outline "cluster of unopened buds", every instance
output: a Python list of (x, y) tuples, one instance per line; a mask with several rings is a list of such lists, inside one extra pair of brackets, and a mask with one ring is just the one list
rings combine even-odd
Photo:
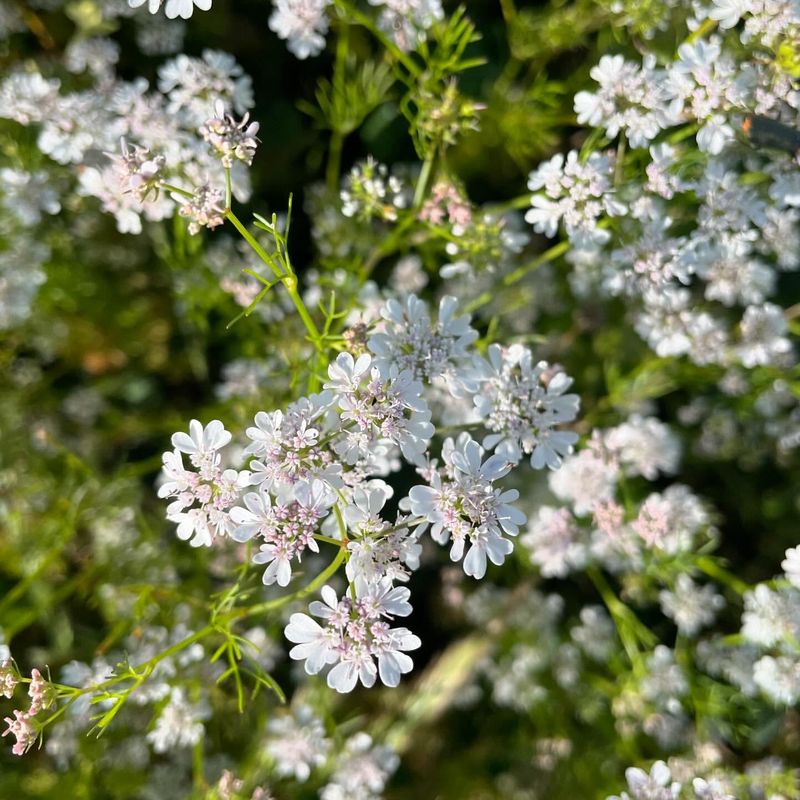
[[(41, 711), (46, 709), (53, 703), (53, 691), (49, 683), (41, 674), (39, 670), (34, 668), (31, 673), (28, 692), (30, 699), (30, 707), (24, 711), (16, 709), (12, 712), (14, 717), (4, 717), (7, 727), (2, 736), (13, 735), (16, 741), (12, 747), (12, 753), (21, 756), (35, 743), (38, 737), (38, 732), (34, 719)], [(0, 664), (0, 695), (10, 699), (13, 695), (16, 687), (20, 681), (15, 666), (10, 658), (6, 658)]]
[(248, 113), (239, 121), (225, 111), (224, 105), (220, 100), (215, 105), (215, 116), (206, 121), (199, 129), (199, 133), (219, 156), (222, 164), (226, 168), (231, 168), (236, 160), (241, 161), (247, 165), (251, 165), (258, 145), (257, 135), (259, 128), (259, 122), (250, 122)]
[(147, 148), (130, 144), (122, 137), (121, 142), (121, 155), (111, 155), (119, 175), (121, 192), (126, 193), (131, 192), (140, 203), (144, 203), (157, 197), (166, 161), (164, 156), (151, 154)]

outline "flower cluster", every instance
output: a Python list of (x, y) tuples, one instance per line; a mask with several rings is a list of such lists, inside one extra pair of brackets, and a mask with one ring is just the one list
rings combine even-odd
[(608, 230), (599, 226), (602, 215), (618, 216), (626, 212), (626, 206), (617, 199), (612, 182), (614, 163), (610, 156), (593, 152), (586, 161), (582, 161), (577, 151), (568, 152), (566, 160), (562, 154), (557, 154), (529, 175), (528, 187), (533, 193), (531, 200), (532, 207), (525, 215), (526, 221), (533, 225), (534, 230), (549, 237), (555, 236), (562, 220), (570, 240), (579, 245), (607, 242), (610, 237)]
[(369, 586), (365, 592), (339, 599), (331, 587), (325, 585), (320, 592), (324, 602), (315, 601), (308, 607), (312, 615), (324, 620), (324, 628), (307, 614), (293, 614), (284, 632), (288, 640), (296, 644), (290, 654), (293, 659), (305, 660), (305, 668), (308, 674), (317, 674), (328, 665), (335, 665), (328, 673), (327, 682), (330, 687), (340, 692), (350, 692), (359, 680), (366, 687), (374, 686), (377, 676), (386, 686), (398, 686), (401, 675), (411, 671), (414, 662), (405, 652), (419, 648), (421, 641), (406, 628), (390, 628), (386, 621), (398, 616), (408, 616), (411, 612), (408, 589), (404, 587), (392, 587), (390, 581), (384, 580)]
[(355, 217), (365, 221), (373, 219), (396, 221), (398, 210), (406, 207), (409, 201), (408, 190), (398, 176), (390, 174), (386, 166), (369, 157), (366, 161), (357, 164), (353, 167), (345, 180), (344, 187), (341, 191), (342, 212), (345, 217)]
[(342, 436), (334, 443), (333, 448), (346, 464), (353, 465), (367, 458), (377, 447), (382, 449), (387, 445), (398, 445), (404, 457), (413, 464), (421, 460), (435, 429), (430, 421), (431, 414), (422, 395), (422, 383), (414, 379), (409, 371), (400, 371), (394, 365), (385, 376), (372, 363), (372, 356), (366, 352), (355, 359), (347, 352), (340, 354), (328, 370), (329, 379), (324, 388), (334, 391), (343, 428)]
[(248, 113), (239, 121), (225, 111), (224, 105), (219, 100), (215, 106), (215, 116), (207, 120), (199, 129), (199, 133), (215, 153), (219, 156), (224, 167), (230, 169), (237, 160), (247, 165), (251, 165), (258, 143), (256, 136), (259, 129), (259, 122), (250, 122)]
[[(306, 615), (295, 615), (285, 635), (297, 644), (292, 657), (304, 658), (310, 675), (335, 662), (328, 679), (332, 687), (348, 692), (359, 678), (368, 687), (379, 677), (388, 685), (395, 685), (412, 664), (404, 652), (418, 647), (418, 639), (405, 629), (387, 629), (385, 619), (410, 614), (409, 589), (392, 587), (407, 580), (420, 563), (422, 534), (429, 528), (434, 542), (450, 545), (450, 559), (463, 562), (465, 573), (479, 579), (486, 574), (488, 560), (500, 566), (513, 548), (511, 541), (527, 518), (514, 504), (520, 493), (497, 485), (527, 453), (534, 467), (557, 468), (577, 437), (554, 427), (575, 419), (578, 396), (563, 394), (571, 380), (542, 361), (534, 368), (528, 348), (491, 346), (490, 357), (493, 368), (474, 351), (477, 334), (453, 297), (443, 297), (435, 317), (423, 300), (411, 295), (401, 301), (391, 297), (378, 311), (375, 332), (365, 338), (366, 351), (355, 357), (345, 350), (329, 366), (324, 391), (299, 399), (282, 411), (259, 411), (247, 431), (246, 470), (224, 469), (222, 450), (233, 438), (220, 421), (190, 423), (190, 432), (173, 435), (173, 451), (164, 454), (165, 480), (158, 494), (172, 500), (166, 516), (178, 525), (178, 536), (196, 546), (208, 546), (225, 539), (258, 544), (251, 560), (265, 567), (263, 584), (288, 586), (295, 566), (308, 551), (319, 553), (319, 542), (339, 545), (352, 594), (337, 600), (331, 587), (324, 590), (325, 604), (312, 604), (311, 613), (327, 621), (323, 628)], [(467, 433), (443, 440), (440, 468), (430, 454), (436, 429), (428, 399), (441, 399), (445, 392), (479, 408), (472, 421), (490, 431), (483, 444), (499, 451), (485, 459), (483, 447)], [(383, 479), (401, 468), (400, 457), (417, 468), (428, 484), (416, 486), (398, 503), (402, 512), (393, 523), (384, 517), (384, 506), (394, 490)], [(620, 432), (620, 447), (628, 461), (641, 461), (642, 435)], [(184, 467), (183, 456), (188, 454), (192, 469)]]
[[(54, 703), (54, 694), (50, 682), (43, 677), (40, 671), (34, 668), (28, 682), (29, 708), (24, 711), (17, 709), (13, 711), (13, 717), (4, 717), (7, 728), (1, 736), (13, 735), (15, 742), (11, 749), (13, 754), (20, 756), (26, 753), (39, 737), (39, 732), (35, 718), (40, 712), (49, 708)], [(9, 656), (0, 663), (0, 694), (8, 698), (12, 697), (19, 678), (12, 660)]]
[[(217, 419), (204, 427), (198, 420), (191, 420), (188, 433), (177, 433), (172, 436), (173, 451), (164, 453), (163, 460), (164, 481), (159, 488), (159, 498), (174, 498), (167, 509), (168, 520), (176, 524), (179, 538), (190, 541), (192, 547), (211, 546), (216, 537), (231, 535), (235, 525), (228, 512), (240, 496), (241, 489), (248, 485), (250, 478), (249, 473), (222, 468), (222, 456), (219, 451), (231, 440), (231, 435)], [(188, 455), (192, 469), (185, 469), (182, 454)]]
[[(237, 122), (227, 112), (209, 121), (210, 112), (229, 108), (242, 115), (254, 104), (250, 79), (230, 55), (206, 49), (199, 59), (182, 54), (162, 65), (158, 72), (158, 91), (150, 91), (144, 79), (129, 82), (113, 77), (113, 53), (105, 55), (110, 72), (92, 91), (62, 91), (60, 81), (47, 79), (37, 72), (13, 72), (0, 83), (0, 95), (3, 99), (1, 116), (33, 127), (40, 151), (59, 164), (73, 166), (77, 180), (74, 195), (99, 198), (104, 211), (115, 216), (119, 232), (140, 233), (143, 219), (155, 221), (171, 217), (178, 209), (192, 220), (192, 230), (220, 225), (224, 209), (223, 168), (233, 164), (232, 191), (241, 201), (249, 196), (249, 176), (242, 166), (251, 161), (255, 146), (255, 123)], [(194, 196), (186, 202), (186, 195), (158, 191), (163, 181), (181, 185), (182, 191)], [(95, 151), (113, 153), (122, 139), (122, 152), (103, 163), (95, 157)], [(198, 136), (200, 126), (206, 133)]]
[(325, 37), (329, 24), (326, 12), (327, 7), (331, 4), (331, 0), (274, 0), (274, 9), (269, 19), (269, 27), (279, 37), (288, 41), (288, 48), (299, 60), (318, 55), (325, 47)]
[(286, 587), (292, 576), (290, 562), (295, 558), (299, 561), (305, 548), (318, 553), (318, 546), (313, 538), (335, 497), (321, 480), (299, 483), (294, 489), (292, 500), (273, 500), (263, 483), (258, 492), (247, 493), (243, 499), (244, 507), (236, 506), (230, 511), (230, 518), (236, 527), (230, 535), (235, 541), (244, 542), (258, 536), (261, 550), (252, 557), (255, 563), (268, 565), (263, 576), (263, 582), (267, 585), (277, 582), (279, 586)]
[[(211, 9), (212, 4), (212, 0), (166, 0), (165, 5), (163, 0), (146, 0), (148, 9), (151, 14), (157, 13), (163, 3), (166, 17), (172, 19), (179, 17), (183, 19), (188, 19), (192, 16), (195, 6), (202, 11), (207, 11)], [(128, 0), (128, 3), (131, 8), (140, 8), (145, 2), (145, 0)]]
[(120, 185), (123, 192), (131, 192), (140, 203), (145, 203), (152, 194), (155, 199), (158, 195), (161, 175), (165, 164), (165, 158), (161, 155), (153, 156), (146, 148), (128, 144), (123, 138), (121, 142), (121, 155), (115, 158), (120, 177)]
[[(486, 574), (487, 558), (496, 565), (501, 565), (514, 546), (503, 534), (515, 536), (526, 519), (523, 513), (510, 504), (520, 497), (516, 489), (504, 490), (494, 487), (493, 482), (509, 473), (513, 465), (505, 456), (496, 453), (482, 462), (483, 449), (465, 432), (455, 442), (448, 438), (442, 447), (443, 468), (437, 469), (435, 465), (422, 470), (430, 485), (413, 487), (409, 493), (408, 506), (413, 514), (426, 520), (431, 524), (431, 536), (442, 545), (451, 542), (450, 556), (453, 561), (463, 560), (464, 573), (481, 579)], [(464, 557), (467, 542), (470, 547)]]
[(476, 359), (474, 376), (480, 386), (474, 397), (475, 407), (490, 433), (483, 439), (483, 447), (496, 450), (514, 464), (529, 454), (531, 466), (538, 468), (558, 469), (564, 456), (570, 453), (578, 437), (574, 432), (556, 430), (556, 426), (574, 420), (578, 414), (579, 398), (576, 394), (564, 394), (573, 382), (565, 373), (554, 368), (545, 362), (534, 363), (531, 349), (517, 344), (507, 348), (494, 344), (488, 350), (488, 360)]
[[(558, 155), (531, 173), (529, 188), (535, 191), (527, 218), (535, 230), (554, 237), (562, 220), (572, 248), (573, 286), (581, 296), (598, 288), (607, 295), (634, 298), (641, 304), (634, 322), (636, 330), (661, 357), (686, 355), (698, 365), (782, 366), (793, 362), (788, 320), (772, 300), (783, 272), (797, 269), (797, 163), (777, 136), (761, 137), (759, 130), (797, 124), (800, 98), (788, 74), (746, 56), (741, 45), (777, 51), (783, 38), (794, 36), (800, 17), (790, 4), (719, 2), (700, 9), (693, 25), (711, 27), (719, 23), (721, 36), (693, 36), (679, 46), (676, 57), (658, 68), (656, 54), (647, 52), (640, 64), (619, 55), (604, 55), (590, 75), (599, 84), (596, 91), (580, 91), (574, 98), (579, 122), (601, 128), (610, 141), (618, 137), (635, 150), (626, 157), (623, 144), (615, 168), (604, 153)], [(683, 127), (687, 135), (665, 134)], [(737, 129), (751, 139), (745, 145)], [(733, 30), (743, 20), (744, 33)]]

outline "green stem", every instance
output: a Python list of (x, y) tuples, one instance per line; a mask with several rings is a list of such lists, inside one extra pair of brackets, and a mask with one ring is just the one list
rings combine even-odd
[(314, 539), (318, 541), (323, 542), (341, 547), (343, 544), (342, 540), (320, 534), (315, 534)]
[(350, 19), (366, 28), (380, 41), (383, 46), (397, 61), (403, 65), (412, 77), (417, 78), (421, 73), (420, 67), (391, 40), (384, 32), (380, 30), (372, 19), (344, 0), (336, 0), (336, 4)]
[(652, 648), (657, 640), (653, 633), (643, 625), (632, 611), (617, 597), (600, 571), (594, 567), (590, 567), (585, 571), (588, 576), (601, 596), (613, 619), (619, 635), (631, 663), (635, 666), (641, 662), (641, 655), (637, 641), (648, 648)]
[(513, 210), (526, 209), (530, 207), (531, 203), (531, 193), (529, 192), (500, 203), (492, 204), (487, 209), (494, 214), (500, 214), (506, 211)]
[[(530, 262), (519, 267), (505, 276), (502, 281), (502, 286), (509, 287), (518, 282), (529, 273), (549, 262), (553, 261), (569, 250), (570, 245), (568, 241), (564, 241), (555, 245)], [(488, 303), (496, 297), (496, 292), (486, 291), (465, 306), (465, 313), (472, 313)]]
[(294, 275), (285, 273), (274, 261), (231, 210), (227, 210), (225, 214), (245, 240), (264, 263), (271, 268), (276, 276), (286, 289), (296, 309), (306, 328), (310, 338), (319, 352), (322, 351), (321, 337), (317, 328), (297, 290), (297, 280)]
[(336, 556), (330, 564), (312, 581), (302, 589), (292, 594), (256, 605), (242, 611), (239, 615), (235, 616), (234, 621), (243, 620), (279, 608), (288, 603), (302, 598), (317, 591), (334, 575), (345, 560), (346, 549), (340, 546)]
[(226, 193), (225, 206), (226, 210), (231, 208), (232, 198), (231, 169), (226, 167), (225, 172)]
[(145, 662), (135, 667), (129, 667), (127, 672), (103, 682), (82, 688), (53, 684), (59, 691), (69, 691), (71, 695), (65, 704), (44, 721), (43, 725), (48, 725), (60, 716), (82, 695), (104, 691), (125, 681), (132, 680), (132, 684), (119, 695), (120, 704), (151, 675), (155, 667), (163, 660), (185, 649), (194, 643), (215, 632), (215, 628), (210, 625), (194, 633)]
[(551, 262), (568, 251), (571, 244), (567, 241), (563, 241), (550, 248), (527, 264), (521, 266), (507, 275), (503, 279), (503, 285), (510, 286), (518, 282), (529, 273), (543, 265)]
[(226, 218), (230, 220), (239, 233), (253, 250), (266, 265), (270, 267), (278, 279), (283, 279), (285, 275), (284, 271), (276, 264), (274, 260), (264, 249), (241, 222), (232, 210), (228, 209), (225, 213)]
[(737, 594), (741, 596), (750, 591), (751, 587), (744, 581), (740, 579), (722, 567), (716, 560), (709, 556), (699, 556), (695, 562), (699, 569), (707, 575), (715, 580), (731, 589)]
[(188, 198), (192, 198), (194, 195), (194, 193), (190, 191), (165, 182), (162, 182), (159, 186), (163, 189), (170, 192), (175, 193)]
[(413, 205), (415, 209), (420, 208), (424, 199), (436, 155), (435, 147), (426, 157), (424, 161), (416, 184)]
[(690, 44), (695, 42), (713, 30), (717, 26), (717, 21), (712, 19), (706, 19), (697, 29), (686, 38), (684, 43)]

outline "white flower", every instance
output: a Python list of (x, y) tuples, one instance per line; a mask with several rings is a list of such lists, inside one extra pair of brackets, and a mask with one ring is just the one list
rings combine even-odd
[(181, 216), (188, 217), (190, 221), (188, 228), (190, 234), (195, 235), (204, 227), (212, 229), (225, 223), (225, 210), (224, 195), (222, 190), (213, 187), (208, 183), (204, 183), (196, 188), (192, 196), (188, 198), (173, 192), (173, 198), (180, 203), (179, 212)]
[(359, 681), (366, 687), (371, 687), (378, 676), (385, 685), (393, 687), (398, 685), (402, 674), (412, 671), (413, 661), (405, 652), (420, 647), (420, 639), (405, 628), (390, 628), (385, 621), (397, 616), (408, 616), (411, 612), (408, 588), (391, 586), (391, 582), (386, 579), (371, 585), (356, 585), (356, 599), (346, 596), (339, 600), (331, 587), (325, 586), (321, 591), (323, 602), (313, 601), (308, 610), (326, 623), (324, 628), (307, 614), (293, 613), (285, 630), (285, 637), (296, 644), (290, 652), (291, 658), (304, 661), (307, 674), (318, 674), (326, 665), (335, 664), (326, 677), (329, 687), (343, 693), (352, 691)]
[(407, 370), (418, 380), (428, 382), (438, 379), (444, 381), (447, 388), (452, 394), (459, 394), (461, 376), (469, 365), (470, 353), (468, 348), (478, 337), (478, 333), (469, 326), (469, 315), (456, 316), (459, 301), (453, 296), (444, 296), (440, 301), (438, 319), (432, 324), (427, 304), (414, 295), (409, 295), (404, 304), (391, 298), (380, 311), (384, 322), (378, 332), (371, 336), (368, 342), (369, 349), (375, 354), (374, 363), (384, 377), (388, 375), (393, 366), (402, 371)]
[[(191, 420), (188, 433), (178, 432), (171, 437), (175, 451), (163, 453), (163, 481), (158, 492), (160, 498), (173, 498), (167, 509), (167, 519), (178, 525), (177, 532), (180, 539), (189, 540), (193, 547), (212, 545), (216, 536), (230, 536), (234, 527), (228, 512), (238, 499), (241, 491), (250, 481), (250, 472), (222, 468), (220, 450), (231, 441), (231, 435), (217, 419), (204, 427), (198, 420)], [(181, 453), (187, 454), (194, 470), (185, 469)]]
[(342, 488), (342, 465), (334, 461), (329, 449), (319, 444), (323, 421), (322, 417), (334, 398), (317, 395), (310, 398), (304, 398), (289, 406), (285, 413), (279, 410), (270, 413), (258, 412), (255, 417), (255, 426), (247, 428), (246, 435), (253, 442), (246, 449), (246, 453), (255, 455), (257, 459), (251, 463), (253, 484), (264, 483), (265, 487), (277, 494), (291, 492), (293, 486), (299, 482), (316, 479), (323, 480), (333, 489)]
[(148, 11), (152, 14), (156, 14), (164, 0), (128, 0), (128, 5), (133, 8), (140, 8), (146, 1), (148, 4)]
[(643, 66), (627, 61), (620, 55), (604, 55), (589, 74), (600, 85), (596, 93), (581, 91), (575, 97), (574, 105), (579, 123), (604, 127), (609, 138), (614, 138), (623, 131), (633, 147), (644, 147), (663, 129), (675, 124), (677, 120), (671, 110), (664, 71), (654, 69), (654, 59), (648, 57)]
[(389, 777), (397, 768), (399, 761), (397, 754), (388, 747), (374, 744), (372, 739), (368, 734), (361, 732), (350, 737), (345, 744), (343, 753), (336, 758), (337, 767), (329, 782), (320, 792), (320, 800), (378, 800), (382, 794)]
[(795, 586), (800, 588), (800, 547), (794, 547), (786, 550), (784, 559), (781, 565), (787, 579)]
[(695, 794), (696, 800), (736, 800), (735, 796), (728, 792), (726, 788), (719, 780), (715, 779), (708, 781), (702, 778), (694, 778), (692, 782), (692, 787)]
[(399, 517), (396, 525), (392, 527), (379, 515), (387, 498), (385, 487), (370, 487), (355, 489), (352, 500), (344, 509), (343, 516), (351, 536), (347, 546), (350, 555), (346, 567), (347, 579), (360, 585), (373, 584), (384, 578), (401, 581), (407, 581), (411, 571), (418, 567), (421, 548), (418, 538), (423, 526), (417, 526), (413, 532), (402, 525), (406, 518)]
[(591, 446), (583, 449), (578, 453), (565, 459), (560, 469), (549, 475), (549, 487), (558, 498), (572, 503), (575, 515), (582, 516), (592, 511), (595, 506), (613, 499), (620, 473), (618, 464), (597, 446)]
[(539, 567), (543, 577), (564, 577), (571, 571), (585, 565), (587, 557), (587, 548), (585, 543), (580, 541), (580, 530), (568, 509), (547, 506), (540, 506), (535, 518), (531, 520), (528, 530), (520, 539), (523, 545), (529, 549), (531, 561)]
[(158, 718), (154, 729), (148, 733), (146, 738), (152, 745), (155, 753), (164, 753), (180, 747), (189, 747), (198, 743), (204, 735), (204, 727), (202, 720), (208, 715), (207, 710), (204, 706), (190, 704), (186, 699), (182, 688), (174, 687), (171, 691), (169, 702), (162, 710)]
[(711, 584), (701, 587), (694, 583), (687, 574), (683, 573), (677, 576), (674, 591), (663, 590), (658, 594), (663, 613), (674, 621), (680, 633), (690, 637), (695, 636), (701, 628), (708, 626), (714, 621), (717, 613), (725, 604), (724, 598), (715, 591)]
[(659, 473), (672, 474), (677, 470), (681, 449), (679, 440), (669, 427), (654, 417), (644, 417), (634, 414), (624, 423), (605, 432), (603, 442), (608, 451), (620, 464), (629, 476), (641, 475), (650, 480), (654, 480)]
[(445, 467), (444, 471), (430, 470), (429, 485), (412, 487), (406, 502), (413, 515), (422, 517), (432, 524), (431, 535), (441, 545), (451, 541), (450, 557), (454, 562), (462, 559), (467, 541), (470, 545), (463, 564), (465, 573), (480, 579), (486, 574), (487, 559), (500, 566), (513, 549), (513, 545), (502, 533), (515, 536), (526, 519), (525, 515), (510, 504), (519, 498), (517, 490), (502, 491), (493, 487), (493, 482), (510, 471), (512, 464), (504, 456), (496, 454), (482, 462), (483, 449), (464, 432), (455, 443), (450, 438), (445, 441), (442, 452)]
[(212, 5), (212, 0), (166, 0), (165, 10), (165, 14), (168, 18), (173, 19), (179, 17), (186, 19), (191, 17), (195, 6), (202, 11), (209, 11)]
[(751, 0), (712, 0), (712, 6), (708, 12), (708, 18), (717, 21), (721, 29), (729, 29), (736, 26), (743, 15), (751, 10)]
[(488, 349), (488, 361), (475, 357), (475, 377), (480, 386), (473, 399), (476, 409), (491, 433), (484, 438), (483, 446), (496, 451), (515, 464), (525, 455), (530, 455), (530, 465), (539, 470), (546, 466), (552, 469), (558, 468), (564, 456), (569, 454), (578, 437), (574, 432), (554, 430), (555, 426), (575, 420), (580, 402), (576, 394), (564, 394), (573, 381), (565, 373), (552, 370), (548, 364), (542, 361), (534, 365), (531, 350), (517, 344), (505, 349), (493, 343)]
[(758, 584), (755, 589), (745, 594), (741, 634), (744, 639), (764, 647), (772, 647), (786, 640), (793, 641), (800, 639), (800, 592), (794, 587), (782, 588), (774, 590), (764, 584)]
[(748, 306), (741, 321), (741, 341), (737, 348), (739, 358), (745, 367), (774, 364), (792, 349), (791, 341), (785, 335), (788, 331), (788, 324), (780, 307), (770, 302), (759, 306)]
[(177, 450), (190, 455), (192, 462), (196, 467), (205, 462), (209, 456), (229, 443), (232, 437), (231, 433), (225, 430), (224, 425), (218, 420), (214, 420), (204, 427), (199, 421), (192, 419), (189, 426), (189, 435), (181, 431), (172, 435), (172, 444)]
[(419, 463), (435, 430), (430, 422), (431, 413), (422, 395), (423, 385), (415, 380), (410, 372), (393, 368), (385, 378), (372, 363), (372, 357), (366, 353), (359, 356), (356, 361), (350, 353), (342, 352), (328, 368), (329, 380), (323, 387), (336, 393), (336, 400), (345, 429), (332, 445), (332, 449), (348, 464), (355, 464), (370, 455), (370, 450), (384, 442), (399, 446), (404, 457), (412, 463)]
[(533, 193), (543, 189), (543, 193), (534, 194), (531, 199), (532, 208), (526, 213), (525, 218), (537, 231), (551, 238), (557, 233), (558, 223), (563, 219), (568, 237), (574, 244), (603, 243), (609, 240), (609, 232), (597, 226), (602, 215), (617, 216), (627, 211), (625, 205), (615, 198), (612, 182), (613, 164), (609, 156), (593, 152), (585, 162), (580, 161), (578, 152), (573, 150), (568, 153), (565, 161), (563, 154), (557, 154), (529, 174), (528, 187)]
[(367, 159), (354, 165), (345, 179), (343, 188), (340, 193), (342, 204), (342, 214), (346, 217), (354, 217), (362, 221), (367, 221), (375, 218), (387, 221), (396, 221), (398, 209), (404, 208), (409, 204), (408, 189), (397, 176), (390, 174), (388, 167), (369, 156)]
[[(165, 9), (165, 14), (170, 20), (179, 17), (186, 19), (191, 18), (195, 5), (199, 10), (207, 11), (212, 7), (212, 0), (166, 0)], [(147, 0), (149, 13), (153, 14), (157, 13), (164, 0)], [(129, 7), (137, 8), (144, 4), (145, 0), (128, 0)]]
[(649, 774), (640, 768), (628, 768), (625, 773), (630, 795), (624, 792), (620, 797), (614, 796), (607, 800), (673, 800), (678, 797), (681, 787), (679, 783), (673, 782), (670, 770), (663, 761), (657, 761), (652, 766)]
[(299, 59), (315, 56), (325, 48), (325, 35), (328, 29), (326, 9), (332, 0), (273, 0), (274, 10), (269, 19), (269, 28), (281, 38), (288, 40), (288, 49)]
[(291, 715), (284, 715), (271, 718), (267, 726), (268, 736), (266, 751), (275, 760), (277, 773), (282, 777), (293, 777), (300, 782), (305, 782), (309, 777), (313, 768), (323, 766), (331, 747), (331, 742), (325, 735), (325, 729), (321, 720), (313, 714), (310, 708), (301, 705), (295, 709)]
[(252, 162), (258, 143), (257, 135), (259, 128), (259, 122), (249, 122), (249, 114), (245, 113), (242, 120), (238, 121), (231, 115), (226, 113), (224, 103), (218, 99), (214, 106), (215, 116), (207, 120), (199, 129), (199, 133), (207, 143), (211, 146), (212, 152), (219, 156), (223, 167), (230, 169), (237, 160), (249, 166)]
[(284, 588), (292, 578), (291, 561), (296, 558), (299, 562), (306, 548), (318, 553), (318, 546), (313, 537), (336, 497), (322, 481), (316, 480), (298, 484), (295, 488), (293, 498), (280, 497), (273, 503), (273, 499), (262, 484), (258, 492), (247, 493), (244, 498), (245, 507), (237, 506), (230, 510), (230, 519), (236, 526), (230, 535), (236, 541), (245, 542), (257, 536), (264, 542), (253, 558), (254, 563), (268, 565), (262, 579), (265, 585), (276, 583)]

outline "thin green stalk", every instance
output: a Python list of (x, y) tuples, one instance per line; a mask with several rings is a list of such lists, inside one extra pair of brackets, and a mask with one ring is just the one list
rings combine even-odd
[(532, 271), (547, 263), (551, 262), (565, 253), (569, 250), (570, 244), (567, 240), (555, 245), (528, 263), (507, 274), (503, 279), (504, 286), (510, 286), (516, 283)]
[(270, 267), (286, 289), (294, 305), (308, 332), (310, 338), (319, 352), (322, 348), (320, 334), (297, 290), (297, 280), (295, 276), (284, 272), (274, 261), (231, 210), (227, 210), (225, 214), (245, 240), (264, 263)]
[(239, 233), (253, 250), (266, 265), (270, 267), (278, 279), (284, 279), (285, 273), (281, 268), (252, 235), (238, 218), (232, 210), (228, 209), (225, 213), (225, 217), (230, 220)]
[(696, 559), (695, 563), (701, 571), (721, 584), (726, 586), (737, 594), (741, 596), (750, 591), (751, 587), (744, 581), (740, 579), (722, 567), (716, 560), (709, 556), (701, 556)]
[(232, 619), (235, 621), (247, 619), (271, 611), (315, 592), (325, 584), (338, 570), (345, 560), (346, 554), (346, 549), (340, 546), (336, 555), (332, 562), (312, 581), (308, 585), (294, 593), (283, 597), (261, 603), (246, 609)]
[(161, 188), (167, 191), (175, 193), (185, 197), (190, 198), (194, 196), (192, 191), (187, 190), (168, 183), (162, 182), (160, 185)]
[(343, 0), (336, 0), (336, 5), (356, 23), (366, 28), (378, 39), (386, 50), (400, 63), (405, 67), (412, 77), (417, 78), (421, 73), (421, 68), (388, 37), (375, 23), (372, 18), (360, 11), (351, 4)]
[(315, 534), (314, 539), (318, 541), (328, 543), (337, 546), (341, 547), (343, 543), (342, 540), (320, 534)]
[(706, 19), (699, 27), (686, 38), (684, 43), (690, 44), (695, 42), (707, 34), (714, 30), (717, 24), (717, 21), (713, 19)]
[(654, 634), (642, 624), (633, 612), (617, 597), (600, 571), (594, 567), (590, 567), (586, 572), (588, 576), (601, 596), (613, 619), (624, 648), (631, 662), (634, 666), (640, 663), (641, 655), (638, 644), (640, 643), (648, 648), (653, 647), (657, 640)]
[[(502, 285), (506, 287), (512, 286), (528, 274), (538, 268), (553, 261), (569, 250), (570, 245), (568, 241), (564, 241), (555, 245), (531, 261), (519, 267), (505, 276), (502, 281)], [(496, 296), (495, 292), (486, 291), (465, 306), (466, 313), (472, 313), (488, 303)]]
[(426, 157), (424, 161), (416, 184), (413, 205), (415, 209), (421, 208), (426, 192), (428, 183), (433, 167), (436, 155), (435, 147)]

